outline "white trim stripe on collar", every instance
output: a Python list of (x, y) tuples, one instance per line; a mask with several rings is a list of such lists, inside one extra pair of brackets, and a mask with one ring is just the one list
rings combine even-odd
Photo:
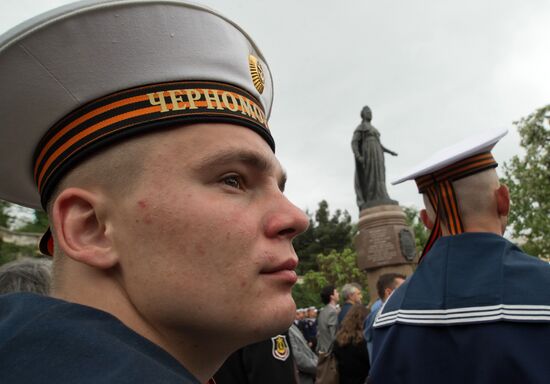
[(498, 304), (500, 305), (448, 309), (434, 310), (405, 310), (401, 309), (381, 314), (377, 316), (373, 325), (375, 327), (380, 327), (393, 324), (397, 322), (407, 324), (446, 325), (496, 321), (500, 320), (521, 321), (550, 321), (550, 306), (544, 305), (514, 305)]

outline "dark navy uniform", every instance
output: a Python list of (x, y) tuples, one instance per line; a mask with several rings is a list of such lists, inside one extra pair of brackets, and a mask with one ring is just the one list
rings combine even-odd
[(156, 383), (163, 384), (200, 384), (183, 366), (164, 350), (128, 328), (112, 315), (96, 309), (51, 298), (26, 293), (0, 296), (0, 383), (10, 383), (101, 384), (105, 383), (114, 384)]
[(312, 349), (315, 350), (316, 344), (317, 326), (316, 319), (308, 318), (304, 320), (303, 324), (303, 328), (301, 328), (302, 334), (303, 332), (304, 337), (309, 344)]
[(390, 298), (379, 313), (374, 325), (374, 356), (369, 383), (379, 384), (404, 383), (410, 384), (449, 383), (550, 383), (550, 365), (547, 355), (550, 348), (550, 267), (548, 263), (527, 255), (514, 245), (498, 235), (485, 233), (465, 233), (460, 235), (439, 238), (416, 271)]
[(215, 384), (297, 384), (297, 369), (292, 354), (289, 342), (288, 331), (283, 334), (275, 336), (271, 338), (242, 348), (231, 355), (229, 357), (214, 376)]

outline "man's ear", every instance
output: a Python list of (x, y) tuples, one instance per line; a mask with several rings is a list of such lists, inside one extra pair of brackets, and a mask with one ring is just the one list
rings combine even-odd
[(117, 263), (118, 259), (112, 245), (112, 241), (103, 218), (99, 213), (104, 209), (101, 194), (77, 188), (67, 188), (58, 195), (52, 207), (52, 223), (55, 233), (57, 244), (65, 255), (75, 260), (96, 268), (105, 269), (112, 267)]
[(510, 210), (510, 200), (509, 191), (506, 185), (502, 185), (495, 191), (495, 195), (497, 207), (497, 214), (500, 221), (500, 226), (501, 234), (503, 235), (506, 229), (508, 222), (508, 217)]
[(428, 230), (432, 230), (434, 224), (433, 223), (430, 219), (426, 209), (422, 209), (420, 212), (420, 218), (423, 223)]
[(508, 216), (510, 209), (510, 198), (509, 191), (506, 185), (501, 185), (495, 192), (496, 199), (497, 205), (497, 211), (499, 216)]

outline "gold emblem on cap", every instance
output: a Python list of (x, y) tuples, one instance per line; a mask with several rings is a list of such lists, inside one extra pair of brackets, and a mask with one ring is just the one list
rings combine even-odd
[(261, 95), (264, 89), (265, 83), (263, 69), (261, 64), (255, 56), (249, 54), (249, 66), (253, 83), (255, 87)]

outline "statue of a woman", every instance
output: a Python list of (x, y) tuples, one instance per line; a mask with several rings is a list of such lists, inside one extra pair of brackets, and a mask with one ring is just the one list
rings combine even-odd
[(386, 189), (385, 176), (384, 151), (396, 157), (398, 154), (386, 148), (381, 144), (379, 131), (375, 127), (371, 125), (372, 113), (369, 107), (365, 106), (361, 112), (362, 122), (356, 129), (354, 133), (351, 145), (355, 158), (356, 167), (355, 174), (355, 187), (357, 199), (357, 204), (360, 210), (378, 205), (397, 204), (397, 201), (390, 199)]

